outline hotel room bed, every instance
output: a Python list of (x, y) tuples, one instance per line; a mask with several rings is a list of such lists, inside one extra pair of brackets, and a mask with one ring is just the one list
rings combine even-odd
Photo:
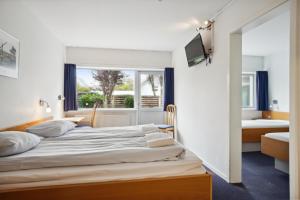
[(288, 161), (289, 159), (289, 132), (282, 132), (280, 133), (269, 133), (261, 137), (261, 149), (262, 153), (283, 161)]
[(24, 189), (29, 187), (61, 185), (79, 183), (85, 183), (113, 181), (128, 180), (147, 178), (158, 178), (182, 175), (188, 175), (205, 174), (206, 170), (202, 165), (202, 161), (197, 158), (191, 151), (187, 151), (185, 156), (181, 159), (174, 161), (163, 161), (140, 163), (123, 163), (103, 165), (79, 166), (66, 167), (44, 168), (26, 170), (10, 171), (0, 173), (0, 191), (6, 191), (13, 190), (17, 188), (21, 188)]
[(184, 148), (180, 144), (176, 144), (157, 148), (148, 148), (144, 137), (133, 137), (131, 138), (114, 138), (100, 139), (78, 140), (65, 140), (61, 141), (57, 140), (53, 141), (42, 140), (40, 144), (35, 148), (29, 151), (20, 154), (4, 157), (0, 157), (0, 172), (5, 171), (10, 171), (31, 169), (53, 167), (75, 166), (90, 165), (100, 165), (120, 163), (135, 163), (137, 162), (142, 163), (166, 160), (178, 160), (184, 152)]
[[(187, 150), (182, 152), (180, 145), (176, 145), (161, 148), (145, 149), (144, 142), (141, 137), (132, 135), (128, 138), (116, 137), (112, 138), (108, 137), (99, 139), (95, 138), (94, 132), (90, 130), (90, 135), (83, 140), (79, 139), (84, 135), (80, 133), (68, 138), (67, 137), (62, 140), (58, 138), (46, 139), (42, 141), (41, 146), (26, 153), (8, 157), (0, 158), (0, 199), (28, 199), (32, 200), (37, 199), (125, 199), (171, 199), (182, 198), (187, 199), (211, 199), (212, 181), (211, 175), (207, 173), (200, 160), (192, 153)], [(102, 154), (98, 157), (97, 151), (104, 147), (109, 149), (109, 154)], [(63, 156), (55, 160), (54, 154), (59, 154)], [(41, 154), (46, 155), (46, 160), (42, 161)], [(83, 148), (79, 149), (71, 144), (77, 144)], [(80, 145), (84, 141), (88, 144)], [(103, 160), (108, 159), (106, 165)], [(55, 151), (52, 156), (51, 151)], [(69, 163), (66, 167), (64, 163)], [(69, 166), (74, 164), (79, 166)], [(142, 154), (136, 154), (137, 151)], [(111, 156), (114, 157), (112, 162)], [(57, 146), (55, 150), (55, 142)], [(63, 151), (66, 151), (65, 156)], [(121, 146), (114, 146), (117, 144)]]
[(257, 120), (242, 120), (242, 142), (245, 143), (256, 143), (261, 141), (261, 136), (267, 133), (271, 133), (276, 132), (274, 133), (281, 132), (285, 132), (289, 131), (289, 121), (285, 120), (273, 119), (259, 119)]

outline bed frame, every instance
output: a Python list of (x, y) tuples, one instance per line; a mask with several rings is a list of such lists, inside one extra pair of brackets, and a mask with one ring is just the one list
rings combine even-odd
[[(242, 131), (242, 143), (256, 143), (261, 142), (261, 136), (267, 134), (265, 133), (284, 132), (289, 132), (289, 128), (288, 127), (286, 128), (243, 128)], [(262, 114), (262, 118), (265, 119), (273, 119), (288, 120), (289, 118), (289, 113), (285, 112), (265, 111), (263, 111)]]
[(289, 161), (289, 142), (279, 140), (267, 137), (263, 135), (262, 137), (261, 135), (261, 152), (265, 154), (283, 161)]
[[(12, 189), (4, 191), (0, 191), (0, 199), (3, 200), (51, 200), (64, 200), (68, 199), (77, 200), (94, 200), (98, 199), (105, 200), (137, 200), (144, 199), (142, 200), (159, 199), (163, 200), (172, 199), (199, 200), (212, 200), (212, 175), (208, 173), (204, 174), (186, 175), (182, 175), (159, 178), (149, 178), (129, 180), (110, 181), (91, 183), (78, 183), (63, 185), (54, 185), (35, 187), (28, 187), (20, 189)], [(47, 118), (27, 123), (13, 127), (3, 129), (0, 131), (10, 131), (15, 130), (20, 131), (24, 131), (27, 127), (38, 124), (49, 119)]]

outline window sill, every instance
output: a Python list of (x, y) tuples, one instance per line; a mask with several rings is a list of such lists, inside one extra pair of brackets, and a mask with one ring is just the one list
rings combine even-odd
[[(135, 108), (97, 108), (97, 111), (136, 111), (139, 109)], [(78, 111), (90, 111), (94, 109), (92, 108), (78, 108), (77, 112)]]
[(242, 108), (243, 111), (256, 111), (258, 110), (254, 107), (251, 107), (247, 108)]

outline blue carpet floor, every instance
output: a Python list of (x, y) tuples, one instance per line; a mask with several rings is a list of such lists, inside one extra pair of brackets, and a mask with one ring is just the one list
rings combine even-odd
[(264, 155), (259, 152), (252, 152), (250, 153), (243, 153), (242, 159), (243, 165), (242, 169), (243, 183), (241, 184), (229, 184), (222, 179), (216, 175), (213, 176), (213, 199), (216, 200), (289, 200), (289, 176), (286, 174), (275, 169), (274, 166), (274, 159), (270, 157)]

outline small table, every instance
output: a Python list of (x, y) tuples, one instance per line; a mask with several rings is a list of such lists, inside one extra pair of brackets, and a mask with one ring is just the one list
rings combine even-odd
[(82, 121), (85, 117), (66, 117), (61, 119), (64, 120), (70, 121), (76, 123), (78, 123)]

